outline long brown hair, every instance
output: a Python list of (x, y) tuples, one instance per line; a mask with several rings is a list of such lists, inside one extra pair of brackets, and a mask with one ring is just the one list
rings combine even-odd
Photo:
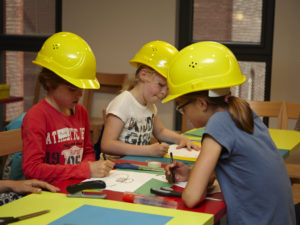
[(222, 107), (228, 107), (231, 117), (238, 128), (248, 133), (252, 134), (254, 129), (254, 124), (253, 113), (247, 101), (244, 100), (240, 98), (234, 96), (230, 96), (227, 102), (226, 97), (227, 96), (213, 97), (209, 97), (208, 95), (208, 91), (198, 91), (200, 92), (195, 92), (187, 94), (181, 97), (182, 98), (191, 99), (195, 99), (199, 97), (203, 98), (207, 103), (209, 107), (215, 107), (213, 108)]

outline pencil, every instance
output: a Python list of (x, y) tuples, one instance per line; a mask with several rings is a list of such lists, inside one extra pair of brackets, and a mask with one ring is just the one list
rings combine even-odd
[[(172, 182), (175, 183), (175, 169), (173, 168), (169, 169), (171, 170)], [(170, 151), (171, 163), (173, 163), (173, 153), (171, 152)]]

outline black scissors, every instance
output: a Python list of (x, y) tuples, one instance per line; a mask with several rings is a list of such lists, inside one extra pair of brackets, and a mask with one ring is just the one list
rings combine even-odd
[(41, 211), (29, 214), (23, 216), (15, 217), (0, 217), (0, 224), (2, 225), (11, 223), (26, 219), (41, 215), (47, 213), (51, 211), (49, 210), (45, 210)]
[(174, 190), (172, 188), (168, 187), (161, 187), (160, 189), (156, 188), (152, 188), (150, 189), (151, 193), (160, 195), (164, 196), (173, 197), (181, 197), (182, 195), (182, 193)]
[[(172, 188), (168, 187), (161, 187), (160, 189), (156, 188), (152, 188), (150, 189), (151, 193), (156, 194), (163, 196), (172, 197), (181, 197), (182, 195), (182, 193), (174, 190)], [(207, 197), (205, 197), (205, 198), (206, 200), (217, 201), (225, 201), (221, 198)]]

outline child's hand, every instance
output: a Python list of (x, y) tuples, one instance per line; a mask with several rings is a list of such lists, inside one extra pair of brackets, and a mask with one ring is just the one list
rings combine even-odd
[(93, 162), (89, 162), (90, 166), (90, 175), (93, 179), (93, 177), (98, 178), (104, 177), (108, 175), (109, 175), (110, 170), (112, 170), (115, 164), (115, 163), (109, 160), (100, 160)]
[(58, 192), (60, 189), (46, 182), (34, 179), (30, 180), (26, 180), (14, 181), (7, 181), (9, 182), (11, 191), (21, 194), (26, 193), (39, 193), (43, 190), (41, 189), (46, 189), (52, 192)]
[(175, 182), (180, 182), (187, 181), (189, 176), (190, 170), (191, 169), (184, 164), (184, 163), (176, 161), (172, 162), (174, 163), (168, 164), (165, 168), (165, 172), (166, 178), (170, 184), (171, 183), (173, 182), (173, 181), (171, 173), (171, 168), (174, 168), (175, 172)]
[(149, 156), (157, 157), (161, 157), (165, 155), (168, 151), (169, 147), (169, 145), (165, 143), (154, 143), (156, 144), (149, 145)]
[(181, 136), (177, 147), (176, 147), (177, 149), (185, 147), (189, 150), (192, 150), (193, 149), (198, 151), (201, 150), (201, 147), (198, 145), (194, 143), (186, 137), (182, 136)]

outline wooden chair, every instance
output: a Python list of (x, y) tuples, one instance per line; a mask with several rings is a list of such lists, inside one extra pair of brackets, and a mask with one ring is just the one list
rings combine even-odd
[(2, 159), (2, 163), (1, 174), (2, 174), (6, 159), (9, 154), (11, 154), (22, 151), (22, 144), (21, 129), (16, 129), (14, 130), (4, 131), (0, 132), (0, 141), (1, 145), (0, 152), (0, 156)]
[(277, 120), (277, 128), (280, 129), (284, 129), (287, 125), (285, 124), (286, 122), (287, 121), (282, 119), (287, 116), (283, 115), (286, 113), (285, 110), (284, 102), (262, 101), (248, 101), (249, 104), (253, 111), (256, 112), (257, 115), (261, 117), (276, 118)]
[(83, 104), (86, 108), (89, 114), (92, 144), (96, 143), (101, 132), (101, 128), (104, 123), (105, 113), (105, 111), (102, 111), (102, 117), (92, 117), (91, 113), (94, 93), (98, 92), (101, 93), (109, 93), (116, 94), (121, 91), (125, 83), (127, 82), (128, 78), (128, 74), (122, 73), (112, 74), (114, 73), (96, 73), (97, 78), (99, 81), (100, 85), (100, 89), (86, 89), (83, 98)]
[[(295, 152), (292, 155), (286, 159), (286, 164), (287, 170), (291, 180), (292, 184), (300, 184), (300, 154), (299, 150)], [(286, 112), (283, 118), (285, 125), (284, 129), (288, 129), (288, 120), (291, 119), (296, 120), (299, 118), (300, 114), (300, 103), (297, 103), (285, 102), (284, 105)], [(298, 187), (298, 192), (300, 192), (300, 189)], [(296, 194), (300, 196), (300, 193)]]
[(284, 107), (285, 113), (283, 115), (283, 128), (281, 129), (288, 129), (288, 121), (291, 120), (297, 120), (299, 118), (300, 114), (300, 103), (284, 102)]

